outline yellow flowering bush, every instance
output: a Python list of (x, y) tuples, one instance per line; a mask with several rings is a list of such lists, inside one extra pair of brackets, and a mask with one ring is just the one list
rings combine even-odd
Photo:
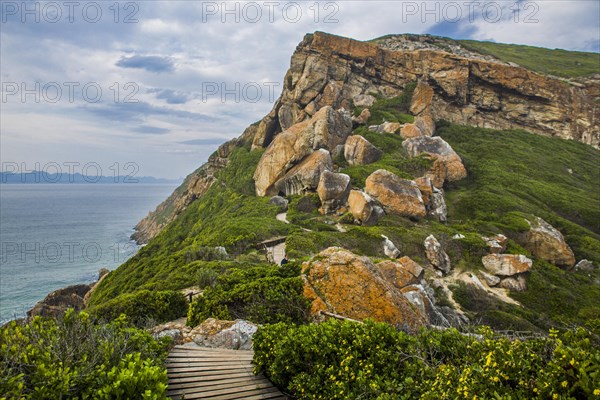
[(387, 324), (368, 321), (364, 324), (331, 320), (317, 325), (276, 324), (262, 327), (254, 338), (255, 371), (265, 373), (277, 385), (299, 399), (490, 399), (600, 399), (600, 343), (598, 326), (562, 332), (551, 331), (549, 336), (524, 340), (513, 340), (497, 334), (487, 327), (480, 327), (476, 334), (467, 335), (454, 330), (424, 329), (412, 336)]

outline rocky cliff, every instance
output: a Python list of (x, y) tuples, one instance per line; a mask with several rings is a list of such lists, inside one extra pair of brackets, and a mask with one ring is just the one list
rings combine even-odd
[[(305, 36), (292, 56), (290, 68), (284, 77), (284, 89), (270, 113), (257, 124), (248, 128), (241, 137), (223, 145), (210, 158), (206, 164), (190, 175), (170, 197), (138, 224), (133, 238), (142, 244), (153, 237), (193, 201), (204, 194), (214, 181), (214, 174), (226, 165), (229, 152), (236, 146), (250, 146), (254, 149), (267, 148), (280, 133), (288, 131), (297, 124), (304, 123), (303, 129), (311, 129), (319, 134), (322, 127), (311, 122), (319, 120), (319, 110), (331, 106), (324, 119), (335, 125), (338, 110), (353, 111), (367, 94), (388, 98), (400, 95), (407, 86), (418, 82), (411, 108), (413, 115), (429, 115), (435, 120), (446, 120), (458, 124), (501, 129), (511, 128), (522, 129), (538, 134), (580, 141), (596, 148), (600, 147), (600, 132), (597, 78), (591, 77), (570, 81), (540, 74), (459, 48), (416, 45), (420, 40), (418, 36), (391, 38), (374, 42), (362, 42), (319, 32)], [(286, 158), (285, 168), (268, 165), (273, 171), (256, 171), (259, 178), (263, 172), (276, 176), (281, 187), (296, 187), (299, 179), (308, 178), (299, 170), (293, 176), (286, 176), (295, 164), (288, 161), (293, 158)], [(264, 193), (274, 193), (279, 190), (276, 181), (267, 180)], [(324, 147), (314, 143), (303, 143), (301, 147), (313, 150)], [(279, 146), (294, 148), (289, 139), (279, 139)], [(324, 146), (333, 154), (338, 143), (334, 140)], [(269, 185), (275, 183), (273, 190)]]

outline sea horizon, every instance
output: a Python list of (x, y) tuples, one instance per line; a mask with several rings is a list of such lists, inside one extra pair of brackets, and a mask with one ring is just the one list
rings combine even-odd
[(177, 186), (172, 183), (138, 183), (134, 184), (114, 183), (93, 184), (57, 183), (40, 183), (30, 184), (0, 184), (0, 324), (26, 316), (26, 312), (53, 291), (76, 284), (88, 284), (97, 280), (100, 268), (115, 269), (136, 253), (140, 246), (130, 238), (136, 224), (166, 198)]

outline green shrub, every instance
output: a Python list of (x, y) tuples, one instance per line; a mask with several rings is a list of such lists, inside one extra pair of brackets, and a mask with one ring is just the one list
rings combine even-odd
[(271, 266), (261, 266), (242, 269), (232, 269), (219, 276), (214, 286), (206, 289), (190, 306), (188, 314), (188, 325), (195, 326), (202, 322), (209, 317), (221, 319), (245, 319), (258, 323), (293, 322), (299, 323), (307, 320), (308, 301), (303, 297), (303, 281), (298, 277), (300, 265), (292, 263), (283, 267)]
[(598, 332), (582, 328), (560, 334), (552, 330), (550, 337), (524, 340), (512, 340), (496, 335), (488, 328), (480, 328), (477, 335), (464, 335), (453, 329), (446, 330), (424, 329), (414, 336), (395, 330), (391, 325), (368, 321), (364, 324), (331, 320), (318, 325), (297, 326), (282, 324), (261, 327), (253, 339), (255, 371), (264, 373), (277, 385), (298, 399), (411, 399), (536, 398), (540, 399), (563, 398), (600, 398), (600, 350)]
[(131, 327), (123, 316), (107, 324), (99, 324), (86, 313), (77, 314), (70, 309), (62, 319), (45, 319), (37, 317), (25, 324), (14, 321), (0, 328), (0, 394), (3, 398), (44, 399), (76, 398), (83, 399), (166, 399), (167, 374), (163, 364), (167, 353), (168, 341), (156, 342), (148, 332)]
[(138, 326), (145, 326), (150, 322), (154, 322), (159, 323), (173, 320), (186, 315), (188, 305), (184, 294), (178, 291), (158, 291), (142, 290), (132, 293), (124, 294), (95, 307), (90, 308), (89, 312), (97, 317), (106, 320), (111, 320), (116, 318), (123, 314), (127, 315), (130, 320)]

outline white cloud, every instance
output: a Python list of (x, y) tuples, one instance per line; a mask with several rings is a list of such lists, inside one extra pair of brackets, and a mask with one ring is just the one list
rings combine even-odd
[[(527, 2), (538, 6), (537, 23), (515, 23), (509, 17), (492, 24), (479, 15), (472, 21), (448, 22), (448, 15), (427, 13), (421, 1), (379, 1), (297, 2), (302, 8), (302, 16), (293, 22), (295, 8), (282, 1), (273, 8), (273, 22), (269, 22), (269, 7), (259, 0), (262, 14), (260, 21), (252, 24), (251, 2), (239, 2), (239, 24), (231, 14), (223, 24), (221, 12), (211, 13), (215, 4), (221, 7), (223, 2), (180, 2), (154, 1), (135, 3), (140, 9), (123, 9), (127, 3), (119, 3), (118, 23), (114, 22), (113, 2), (102, 2), (103, 16), (97, 23), (85, 22), (79, 13), (74, 23), (22, 23), (13, 16), (2, 24), (1, 82), (25, 83), (30, 86), (36, 82), (76, 82), (80, 84), (75, 101), (57, 103), (22, 101), (17, 96), (2, 104), (1, 133), (2, 139), (1, 158), (32, 163), (38, 160), (67, 160), (74, 155), (83, 161), (101, 158), (106, 161), (125, 160), (138, 162), (144, 175), (179, 177), (197, 168), (217, 146), (203, 140), (226, 139), (238, 136), (246, 126), (264, 116), (273, 107), (266, 93), (255, 103), (244, 101), (237, 103), (229, 97), (223, 103), (220, 92), (203, 99), (202, 93), (208, 83), (225, 84), (227, 88), (253, 83), (277, 82), (276, 94), (281, 93), (281, 83), (293, 51), (306, 33), (318, 30), (365, 40), (391, 33), (436, 33), (481, 39), (582, 50), (598, 45), (598, 1), (547, 1)], [(82, 85), (95, 82), (103, 89), (102, 103), (92, 104), (86, 101), (80, 92)], [(174, 68), (159, 72), (143, 62), (169, 60)], [(496, 1), (508, 17), (516, 1)], [(123, 104), (124, 96), (133, 93), (128, 83), (134, 84), (136, 104)], [(427, 2), (426, 7), (442, 10), (451, 2)], [(117, 65), (121, 59), (126, 61), (145, 68), (124, 68)], [(130, 12), (135, 23), (123, 23)], [(192, 145), (179, 143), (192, 140), (203, 145)], [(120, 90), (115, 102), (115, 87)]]

